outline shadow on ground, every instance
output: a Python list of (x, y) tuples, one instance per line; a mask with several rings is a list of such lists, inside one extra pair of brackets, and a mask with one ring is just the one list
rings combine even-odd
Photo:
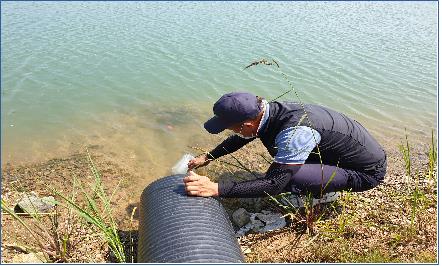
[[(118, 233), (124, 247), (124, 251), (126, 256), (126, 263), (137, 263), (137, 259), (138, 239), (138, 231), (136, 230), (132, 230), (128, 231), (118, 230)], [(113, 252), (109, 249), (107, 253), (107, 262), (110, 263), (119, 263)]]

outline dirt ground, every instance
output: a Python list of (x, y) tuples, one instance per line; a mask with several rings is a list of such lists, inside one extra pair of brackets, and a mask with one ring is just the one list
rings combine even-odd
[[(306, 214), (292, 214), (289, 226), (279, 230), (262, 234), (251, 234), (238, 238), (247, 262), (432, 262), (437, 262), (437, 179), (428, 179), (426, 175), (428, 144), (412, 145), (412, 152), (413, 179), (407, 178), (402, 157), (397, 143), (383, 143), (388, 155), (388, 168), (384, 184), (374, 189), (361, 193), (352, 193), (340, 199), (331, 206), (326, 206), (328, 215), (321, 220), (306, 224)], [(12, 207), (25, 192), (33, 191), (42, 196), (54, 195), (52, 188), (67, 195), (80, 189), (73, 189), (73, 180), (81, 181), (85, 187), (93, 187), (93, 180), (86, 154), (83, 151), (65, 158), (59, 158), (37, 164), (21, 165), (6, 164), (2, 168), (2, 199)], [(131, 222), (132, 211), (138, 206), (137, 200), (142, 190), (139, 185), (131, 181), (132, 173), (126, 169), (110, 162), (97, 152), (91, 151), (92, 158), (102, 175), (102, 180), (109, 195), (113, 193), (115, 187), (119, 187), (112, 198), (113, 216), (117, 222), (120, 235), (125, 245), (128, 262), (136, 261), (136, 246), (138, 222), (138, 208), (135, 212)], [(65, 209), (58, 207), (58, 232), (71, 232), (68, 251), (64, 256), (49, 256), (50, 259), (62, 262), (93, 262), (97, 263), (114, 262), (115, 258), (93, 228), (81, 220), (69, 215)], [(20, 254), (29, 252), (28, 247), (36, 247), (37, 243), (24, 227), (3, 211), (1, 222), (2, 228), (2, 263), (16, 262)], [(267, 160), (272, 160), (261, 144), (257, 140), (234, 154), (250, 171), (263, 175), (269, 165)], [(255, 177), (244, 171), (239, 171), (224, 162), (237, 163), (233, 157), (225, 156), (222, 162), (215, 162), (204, 168), (199, 169), (198, 172), (216, 178), (238, 178), (249, 179)], [(243, 200), (229, 199), (223, 201), (229, 215), (240, 206), (254, 212), (257, 206)], [(31, 217), (21, 217), (32, 226), (45, 226), (49, 228), (51, 224), (48, 218), (44, 218), (41, 225), (34, 225)], [(261, 207), (278, 209), (271, 201), (264, 199)], [(84, 201), (79, 192), (78, 202)], [(415, 190), (417, 180), (419, 190)]]

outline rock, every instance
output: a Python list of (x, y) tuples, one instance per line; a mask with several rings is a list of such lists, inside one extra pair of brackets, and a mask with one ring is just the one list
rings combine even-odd
[(247, 209), (252, 210), (255, 212), (260, 212), (262, 208), (263, 204), (263, 202), (262, 198), (241, 198), (240, 201), (241, 205), (245, 205)]
[(266, 223), (266, 226), (261, 229), (260, 232), (266, 232), (275, 230), (280, 229), (286, 226), (286, 222), (284, 218), (281, 217), (276, 220), (269, 223)]
[(55, 206), (55, 200), (53, 196), (39, 198), (37, 194), (34, 192), (30, 192), (32, 193), (25, 193), (21, 200), (16, 204), (14, 208), (14, 212), (19, 213), (26, 213), (30, 214), (37, 213), (41, 213), (46, 212)]
[(273, 213), (269, 211), (264, 210), (260, 213), (252, 213), (249, 218), (250, 222), (243, 226), (236, 232), (236, 236), (239, 237), (244, 235), (251, 230), (257, 233), (262, 233), (275, 230), (282, 228), (286, 226), (286, 222), (284, 217), (279, 213)]
[(20, 254), (14, 256), (12, 260), (12, 263), (42, 263), (46, 262), (45, 259), (44, 254), (41, 252), (37, 252), (39, 253)]
[(232, 219), (235, 224), (236, 225), (241, 228), (242, 227), (248, 223), (250, 222), (250, 214), (243, 208), (241, 208), (237, 210), (232, 214)]
[(262, 210), (263, 206), (263, 199), (261, 198), (255, 198), (254, 204), (254, 208), (255, 212), (260, 212)]
[(278, 213), (272, 213), (268, 211), (264, 211), (261, 213), (257, 213), (256, 216), (259, 220), (265, 223), (265, 226), (258, 228), (254, 229), (254, 231), (259, 232), (261, 233), (276, 230), (285, 227), (286, 225), (285, 219), (282, 214)]
[(251, 220), (249, 224), (246, 225), (246, 227), (250, 227), (250, 229), (254, 232), (259, 232), (261, 228), (265, 226), (265, 225), (262, 221), (257, 218), (257, 214), (256, 213), (252, 213), (250, 219)]
[(88, 148), (91, 149), (98, 149), (102, 147), (99, 145), (88, 145)]
[(250, 229), (249, 227), (248, 229), (243, 227), (241, 228), (236, 232), (235, 236), (238, 237), (244, 236)]
[(264, 226), (264, 224), (258, 217), (257, 219), (257, 215), (258, 214), (255, 213), (251, 214), (250, 221), (251, 227), (254, 228), (260, 227)]
[(305, 204), (304, 197), (299, 196), (295, 195), (288, 195), (286, 198), (281, 201), (284, 205), (296, 208), (301, 208), (305, 206)]
[(276, 214), (266, 213), (268, 214), (261, 213), (257, 213), (256, 215), (258, 219), (259, 219), (267, 224), (267, 223), (271, 223), (279, 219), (282, 215), (280, 214)]
[(19, 180), (20, 178), (16, 175), (7, 175), (7, 179), (12, 182), (15, 182)]
[[(300, 195), (290, 195), (285, 198), (288, 200), (282, 199), (282, 203), (288, 206), (296, 208), (301, 208), (306, 206), (307, 198), (306, 196)], [(315, 198), (312, 199), (311, 206), (315, 206), (319, 204), (322, 204), (336, 201), (339, 197), (340, 196), (340, 192), (329, 192), (331, 193), (326, 193), (320, 198), (319, 199)]]
[(253, 220), (252, 219), (249, 223), (239, 229), (236, 233), (236, 237), (240, 237), (245, 235), (247, 233), (254, 227), (255, 227), (260, 225), (253, 224)]

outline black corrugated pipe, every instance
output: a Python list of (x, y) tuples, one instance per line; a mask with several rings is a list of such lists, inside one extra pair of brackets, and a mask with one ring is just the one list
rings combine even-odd
[(184, 175), (173, 175), (158, 180), (152, 183), (143, 191), (140, 201), (140, 219), (139, 224), (138, 263), (220, 263), (229, 262), (236, 263), (245, 261), (237, 240), (231, 223), (225, 210), (219, 201), (215, 198), (195, 197), (187, 196), (184, 187), (183, 181)]

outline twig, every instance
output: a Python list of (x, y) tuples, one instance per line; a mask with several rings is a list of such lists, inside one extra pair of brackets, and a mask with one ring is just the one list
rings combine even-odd
[(18, 251), (26, 253), (30, 253), (31, 252), (31, 248), (29, 248), (29, 247), (16, 244), (3, 244), (3, 246), (9, 249), (13, 249)]
[(252, 63), (247, 66), (242, 70), (244, 70), (252, 66), (259, 65), (257, 64), (272, 65), (276, 65), (279, 69), (279, 64), (273, 59), (272, 58), (273, 63), (268, 61), (265, 59), (260, 59), (262, 60), (252, 62)]
[[(246, 168), (239, 165), (234, 164), (220, 159), (218, 158), (219, 159), (215, 159), (211, 161), (215, 161), (215, 160), (220, 162), (226, 164), (236, 167), (240, 169), (248, 171), (247, 170)], [(190, 148), (201, 151), (205, 153), (208, 153), (210, 156), (211, 154), (203, 149), (202, 149), (198, 147), (188, 146)]]
[[(53, 212), (51, 213), (31, 213), (33, 214), (25, 213), (15, 213), (15, 215), (21, 216), (25, 216), (40, 215), (53, 215), (57, 213)], [(1, 214), (2, 216), (5, 215), (13, 215), (13, 214), (2, 212)]]
[[(134, 263), (134, 242), (132, 236), (132, 230), (129, 231), (130, 245), (131, 262), (132, 263)], [(135, 214), (137, 207), (133, 207), (130, 219), (131, 230), (133, 227), (133, 218)]]

